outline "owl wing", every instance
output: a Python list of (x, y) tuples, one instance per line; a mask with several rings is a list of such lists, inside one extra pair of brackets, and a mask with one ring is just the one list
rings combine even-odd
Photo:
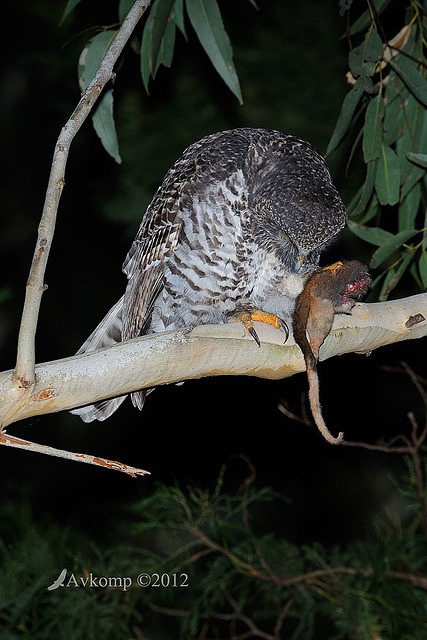
[(163, 285), (163, 261), (172, 254), (179, 240), (181, 222), (178, 214), (182, 206), (180, 188), (174, 178), (175, 171), (173, 167), (166, 176), (161, 186), (156, 193), (145, 214), (137, 234), (123, 265), (123, 270), (128, 278), (128, 284), (124, 297), (122, 319), (122, 340), (130, 339), (145, 333), (150, 321), (153, 305)]
[(182, 223), (182, 212), (191, 210), (194, 193), (209, 187), (212, 182), (227, 178), (235, 169), (236, 155), (246, 149), (248, 142), (242, 134), (236, 133), (230, 142), (227, 132), (210, 135), (188, 147), (168, 172), (146, 211), (135, 239), (123, 265), (123, 270), (128, 278), (128, 284), (124, 299), (122, 319), (122, 341), (144, 334), (149, 324), (154, 303), (163, 286), (163, 263), (171, 255), (179, 242)]

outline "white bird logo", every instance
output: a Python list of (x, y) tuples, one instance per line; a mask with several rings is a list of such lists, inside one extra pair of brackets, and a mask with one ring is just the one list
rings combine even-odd
[(67, 570), (65, 567), (60, 573), (58, 577), (47, 589), (49, 591), (55, 590), (59, 587), (65, 586), (63, 585), (67, 572)]

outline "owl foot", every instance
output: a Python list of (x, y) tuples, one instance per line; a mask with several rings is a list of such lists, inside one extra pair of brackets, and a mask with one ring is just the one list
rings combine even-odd
[(254, 339), (258, 346), (262, 346), (257, 333), (253, 325), (253, 321), (257, 321), (274, 326), (276, 328), (282, 328), (285, 333), (285, 338), (284, 343), (286, 342), (289, 336), (289, 329), (287, 323), (275, 315), (258, 310), (254, 310), (256, 311), (243, 313), (236, 317), (236, 321), (241, 321), (247, 331)]

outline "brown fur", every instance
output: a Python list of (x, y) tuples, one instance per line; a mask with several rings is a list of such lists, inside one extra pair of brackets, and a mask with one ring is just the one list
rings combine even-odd
[(319, 384), (317, 368), (320, 347), (332, 328), (335, 312), (349, 313), (356, 302), (353, 298), (365, 293), (371, 281), (366, 266), (356, 261), (339, 262), (320, 270), (314, 272), (308, 279), (302, 292), (297, 299), (293, 319), (293, 331), (295, 340), (301, 349), (305, 360), (309, 385), (309, 397), (311, 411), (316, 424), (325, 439), (332, 444), (339, 444), (343, 438), (343, 432), (339, 433), (337, 437), (332, 436), (327, 427), (322, 416), (319, 393)]

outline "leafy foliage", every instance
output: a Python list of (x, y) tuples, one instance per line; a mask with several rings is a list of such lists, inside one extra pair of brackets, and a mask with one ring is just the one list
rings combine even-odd
[(360, 44), (350, 49), (348, 80), (352, 86), (343, 103), (339, 117), (326, 153), (331, 153), (363, 117), (362, 129), (355, 142), (362, 142), (363, 157), (366, 167), (366, 179), (350, 203), (349, 210), (352, 220), (349, 225), (354, 234), (378, 246), (371, 258), (371, 268), (382, 269), (375, 282), (380, 300), (385, 300), (408, 271), (422, 291), (427, 287), (426, 268), (427, 232), (424, 215), (426, 203), (426, 165), (423, 151), (427, 143), (427, 89), (425, 51), (425, 19), (421, 5), (417, 2), (411, 2), (407, 10), (407, 22), (393, 38), (386, 38), (382, 22), (386, 7), (392, 12), (396, 9), (397, 2), (368, 2), (369, 9), (347, 30), (347, 39), (366, 28), (365, 36)]
[[(116, 34), (116, 30), (105, 30), (92, 37), (84, 48), (80, 56), (78, 66), (78, 78), (80, 90), (84, 91), (93, 79), (100, 63)], [(120, 164), (121, 161), (117, 136), (114, 122), (113, 109), (113, 89), (109, 88), (102, 96), (97, 105), (92, 117), (94, 128), (102, 143), (106, 151)]]
[[(376, 541), (352, 543), (345, 548), (326, 548), (320, 544), (298, 547), (282, 537), (263, 531), (262, 520), (270, 510), (280, 513), (284, 500), (269, 488), (254, 488), (252, 473), (235, 492), (224, 491), (224, 469), (213, 490), (160, 485), (150, 496), (133, 505), (126, 521), (119, 525), (120, 545), (96, 544), (70, 530), (36, 525), (28, 512), (17, 513), (11, 504), (3, 504), (1, 515), (8, 521), (9, 529), (22, 532), (0, 545), (0, 627), (3, 638), (12, 639), (28, 636), (36, 640), (48, 638), (93, 638), (144, 637), (172, 637), (193, 640), (204, 638), (305, 638), (368, 639), (385, 637), (412, 640), (421, 637), (427, 623), (427, 597), (425, 539), (423, 528), (427, 525), (420, 498), (419, 476), (412, 457), (407, 455), (407, 476), (398, 481), (399, 488), (412, 502), (413, 516), (405, 530), (398, 521), (393, 527), (381, 526)], [(64, 567), (67, 571), (63, 586), (53, 590), (47, 590)], [(125, 589), (123, 580), (126, 576), (130, 580)], [(138, 581), (138, 575), (143, 576), (143, 586)]]
[[(154, 0), (149, 9), (149, 14), (144, 26), (140, 48), (140, 67), (143, 84), (148, 94), (150, 78), (155, 78), (160, 66), (170, 67), (173, 59), (176, 36), (176, 27), (187, 38), (184, 15), (184, 0)], [(221, 13), (216, 0), (186, 0), (185, 7), (189, 19), (201, 44), (214, 67), (241, 104), (243, 100), (239, 81), (234, 64), (231, 44), (223, 24)], [(94, 128), (107, 152), (119, 163), (121, 162), (113, 112), (113, 89), (110, 88), (101, 99), (93, 115)], [(78, 71), (80, 88), (83, 90), (88, 86), (116, 31), (108, 29), (100, 32), (87, 42), (80, 56)], [(121, 23), (133, 4), (132, 0), (120, 0), (118, 9), (119, 19)], [(63, 21), (81, 0), (68, 0), (62, 19)]]

